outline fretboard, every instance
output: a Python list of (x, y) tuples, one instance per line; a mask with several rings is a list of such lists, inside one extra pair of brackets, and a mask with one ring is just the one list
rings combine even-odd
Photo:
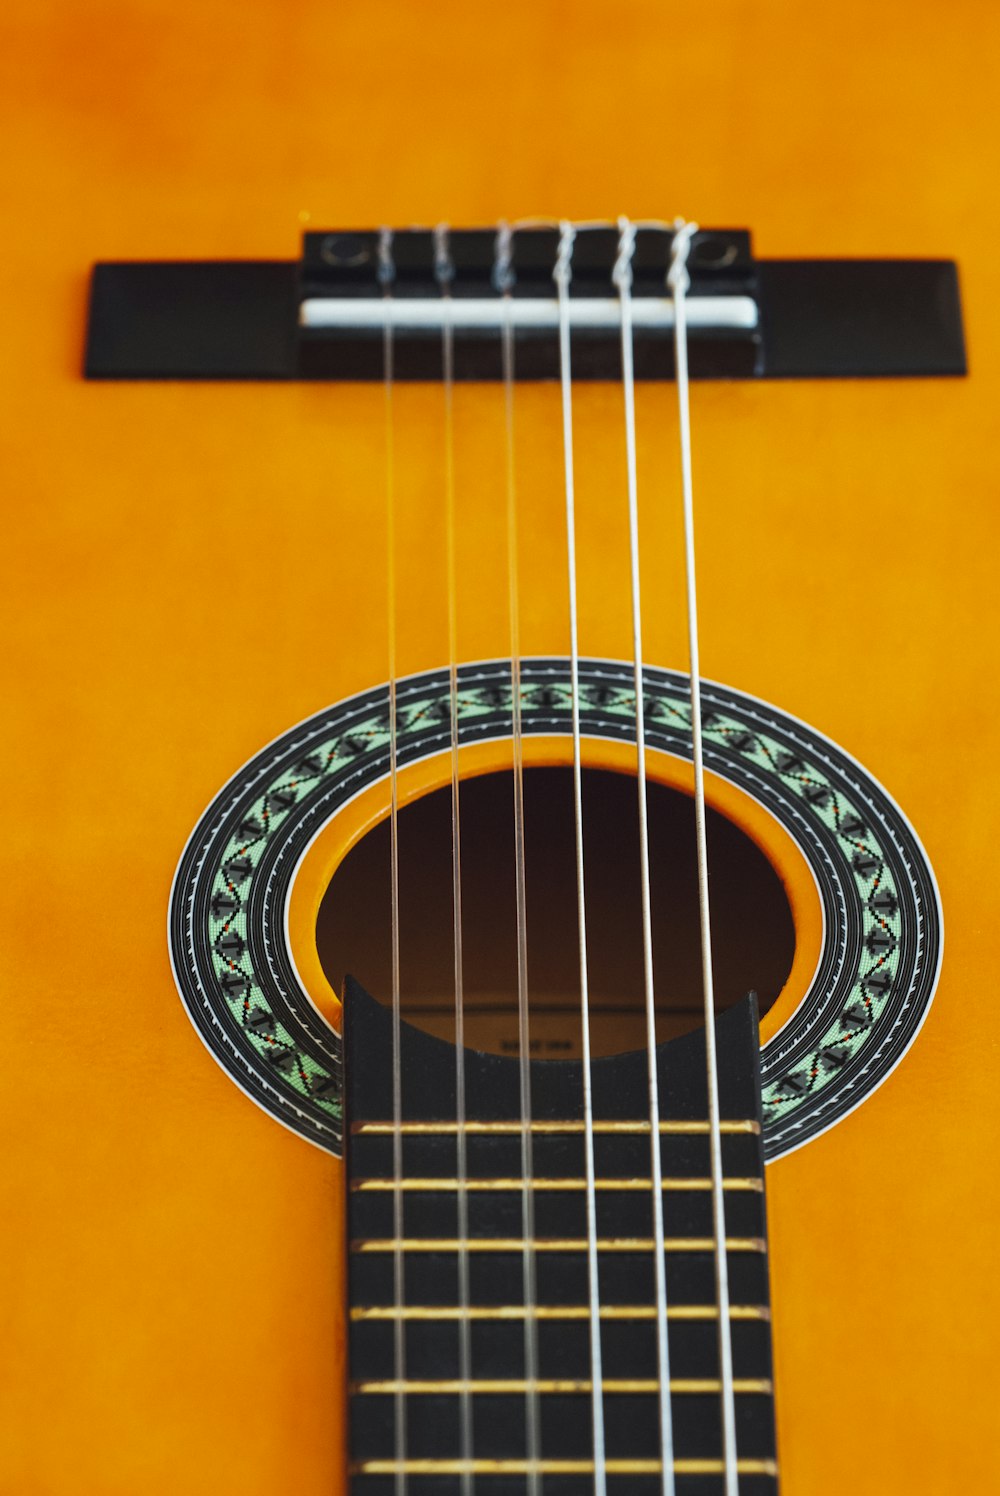
[[(349, 981), (345, 1013), (349, 1254), (351, 1489), (355, 1496), (396, 1496), (400, 1472), (411, 1496), (459, 1496), (471, 1486), (481, 1496), (592, 1496), (594, 1489), (591, 1330), (581, 1070), (578, 1062), (531, 1062), (531, 1231), (534, 1302), (524, 1300), (525, 1223), (518, 1060), (466, 1050), (465, 1186), (468, 1234), (460, 1235), (455, 1050), (403, 1024), (401, 1042), (401, 1232), (396, 1227), (390, 1013)], [(641, 1052), (598, 1060), (593, 1066), (595, 1185), (606, 1480), (610, 1496), (660, 1496), (662, 1484), (647, 1057)], [(657, 1050), (671, 1402), (676, 1496), (715, 1496), (723, 1490), (721, 1394), (703, 1035), (694, 1033)], [(719, 1019), (717, 1033), (740, 1496), (774, 1496), (776, 1479), (768, 1274), (755, 1003), (751, 997)], [(525, 1318), (530, 1316), (537, 1350), (533, 1376), (526, 1362)], [(459, 1261), (464, 1251), (468, 1280), (467, 1303), (461, 1301)], [(537, 1417), (536, 1459), (529, 1460), (529, 1418)]]

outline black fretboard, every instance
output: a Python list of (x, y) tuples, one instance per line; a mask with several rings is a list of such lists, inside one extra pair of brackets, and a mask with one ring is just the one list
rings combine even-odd
[[(395, 1293), (391, 1016), (350, 980), (345, 1007), (350, 1337), (350, 1451), (352, 1496), (396, 1496), (399, 1470), (411, 1496), (461, 1496), (463, 1468), (479, 1496), (526, 1496), (529, 1487), (527, 1414), (532, 1390), (540, 1421), (536, 1469), (544, 1496), (592, 1496), (594, 1489), (585, 1173), (581, 1071), (576, 1062), (531, 1062), (536, 1377), (526, 1369), (521, 1134), (517, 1059), (465, 1052), (469, 1307), (467, 1377), (461, 1377), (455, 1049), (406, 1025), (402, 1025), (402, 1295)], [(593, 1066), (596, 1193), (607, 1489), (611, 1496), (657, 1496), (662, 1491), (647, 1062), (642, 1052), (597, 1060)], [(703, 1034), (691, 1034), (658, 1049), (671, 1400), (677, 1496), (715, 1496), (723, 1491), (721, 1402)], [(773, 1496), (777, 1489), (756, 1006), (750, 997), (718, 1019), (717, 1029), (740, 1496)], [(471, 1463), (462, 1465), (462, 1405), (471, 1410)]]

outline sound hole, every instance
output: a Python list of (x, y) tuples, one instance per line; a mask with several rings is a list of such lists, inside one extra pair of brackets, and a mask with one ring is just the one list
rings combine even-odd
[[(596, 1055), (643, 1048), (645, 1029), (637, 796), (634, 778), (600, 770), (583, 771), (584, 830), (592, 1047)], [(517, 1053), (517, 960), (512, 781), (510, 773), (493, 773), (463, 781), (461, 792), (464, 1008), (468, 1046), (503, 1053)], [(569, 768), (529, 768), (524, 774), (528, 968), (532, 1055), (543, 1059), (580, 1055), (579, 969), (572, 778)], [(401, 1001), (404, 1017), (422, 1030), (454, 1040), (454, 991), (450, 787), (406, 805), (399, 812), (399, 875)], [(795, 936), (791, 912), (779, 877), (762, 851), (730, 821), (710, 809), (708, 833), (717, 1010), (730, 1006), (753, 987), (763, 1013), (775, 1002), (793, 963)], [(701, 1026), (702, 1009), (693, 802), (688, 796), (651, 781), (648, 792), (653, 943), (658, 1038), (662, 1041)], [(337, 870), (322, 901), (317, 924), (318, 950), (325, 972), (338, 992), (348, 971), (384, 1003), (391, 995), (389, 824), (384, 821), (354, 847)]]

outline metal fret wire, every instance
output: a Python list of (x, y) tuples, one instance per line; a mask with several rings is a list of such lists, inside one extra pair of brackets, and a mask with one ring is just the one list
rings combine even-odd
[(576, 231), (570, 223), (562, 223), (554, 277), (558, 293), (561, 400), (562, 404), (570, 640), (570, 656), (575, 836), (581, 1007), (581, 1064), (585, 1137), (588, 1296), (591, 1363), (591, 1405), (595, 1496), (607, 1496), (606, 1457), (602, 1387), (603, 1383), (597, 1233), (589, 1000), (589, 982), (585, 894), (579, 682), (577, 581), (569, 293), (572, 274), (571, 260)]
[(469, 1316), (470, 1290), (468, 1242), (467, 1150), (463, 964), (457, 644), (455, 463), (454, 456), (454, 342), (450, 288), (455, 274), (446, 224), (435, 228), (435, 274), (442, 302), (442, 356), (445, 441), (445, 474), (451, 779), (456, 1115), (456, 1190), (458, 1250), (457, 1265), (458, 1292), (459, 1410), (460, 1450), (464, 1465), (460, 1477), (461, 1496), (472, 1496), (473, 1416), (469, 1384), (471, 1380), (471, 1322)]
[(674, 1496), (675, 1488), (665, 1261), (662, 1177), (659, 1137), (659, 1093), (657, 1068), (655, 1002), (653, 975), (643, 686), (634, 377), (631, 308), (631, 261), (635, 246), (636, 226), (624, 218), (619, 220), (619, 250), (613, 273), (621, 304), (621, 343), (627, 471), (636, 730), (643, 952), (653, 1193), (654, 1263), (657, 1312), (657, 1346), (661, 1459), (661, 1489), (664, 1496)]
[[(394, 1229), (393, 1272), (394, 1307), (401, 1311), (405, 1295), (403, 1246), (402, 1139), (402, 1105), (400, 1003), (398, 835), (398, 772), (396, 701), (396, 607), (394, 422), (393, 400), (394, 348), (392, 313), (392, 287), (395, 277), (391, 229), (384, 228), (379, 232), (377, 276), (382, 288), (384, 317), (383, 343), (385, 408), (387, 573), (389, 701), (390, 819), (390, 863), (392, 1026), (393, 1167), (393, 1225)], [(395, 1374), (398, 1388), (394, 1396), (394, 1444), (396, 1465), (394, 1488), (397, 1496), (405, 1496), (408, 1484), (406, 1470), (405, 1328), (401, 1313), (394, 1323), (393, 1348)]]
[(732, 1352), (729, 1325), (729, 1293), (719, 1107), (706, 830), (694, 533), (686, 311), (686, 293), (690, 283), (686, 266), (692, 237), (698, 225), (677, 220), (667, 280), (675, 302), (675, 350), (684, 522), (686, 583), (700, 931), (705, 1027), (716, 1283), (719, 1318), (719, 1348), (725, 1496), (739, 1496)]
[[(604, 1120), (594, 1119), (594, 1133), (623, 1134), (650, 1134), (650, 1121)], [(660, 1120), (660, 1135), (707, 1135), (710, 1130), (708, 1121), (685, 1120)], [(585, 1129), (581, 1119), (561, 1121), (544, 1120), (531, 1123), (533, 1133), (546, 1135), (582, 1133)], [(521, 1133), (521, 1122), (495, 1122), (467, 1121), (466, 1130), (471, 1135)], [(456, 1124), (439, 1122), (402, 1122), (404, 1134), (428, 1136), (453, 1133)], [(721, 1120), (720, 1131), (724, 1134), (745, 1134), (760, 1136), (761, 1126), (755, 1119)], [(386, 1135), (393, 1130), (391, 1122), (362, 1122), (350, 1125), (352, 1134)]]
[(517, 936), (518, 1010), (523, 1245), (522, 1254), (523, 1299), (525, 1304), (524, 1343), (526, 1394), (526, 1450), (528, 1465), (526, 1488), (528, 1496), (541, 1496), (540, 1456), (540, 1409), (537, 1389), (538, 1373), (537, 1325), (533, 1311), (537, 1301), (535, 1252), (534, 1199), (530, 1181), (533, 1175), (527, 958), (522, 719), (519, 629), (518, 540), (514, 451), (514, 350), (511, 296), (514, 283), (511, 228), (503, 222), (498, 227), (494, 273), (495, 288), (502, 297), (503, 317), (501, 337), (502, 370), (505, 402), (505, 465), (511, 665), (513, 772)]

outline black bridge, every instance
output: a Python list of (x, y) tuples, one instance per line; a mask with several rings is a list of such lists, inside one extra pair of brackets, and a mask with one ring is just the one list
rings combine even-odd
[[(478, 1496), (526, 1496), (528, 1451), (525, 1314), (531, 1312), (537, 1336), (538, 1475), (543, 1496), (594, 1496), (581, 1066), (569, 1061), (531, 1061), (535, 1307), (525, 1311), (518, 1060), (467, 1050), (468, 1360), (461, 1376), (455, 1049), (406, 1025), (402, 1025), (402, 1295), (396, 1294), (391, 1014), (349, 980), (345, 1010), (350, 1339), (349, 1433), (352, 1496), (394, 1496), (401, 1470), (411, 1496), (460, 1496), (462, 1469), (472, 1472)], [(659, 1496), (662, 1486), (646, 1055), (638, 1052), (594, 1061), (595, 1166), (608, 1496)], [(677, 1496), (722, 1496), (721, 1402), (703, 1033), (693, 1033), (658, 1049), (671, 1393)], [(777, 1491), (756, 1004), (751, 996), (718, 1019), (717, 1029), (740, 1496), (774, 1496)], [(463, 1394), (471, 1407), (471, 1464), (462, 1465), (460, 1413)], [(402, 1410), (403, 1436), (397, 1445), (397, 1407)]]
[[(383, 337), (387, 311), (392, 318), (394, 379), (434, 381), (442, 377), (442, 325), (446, 315), (453, 326), (455, 379), (492, 381), (502, 377), (500, 327), (508, 316), (513, 330), (515, 378), (536, 381), (560, 376), (554, 274), (560, 232), (554, 227), (525, 227), (511, 233), (509, 275), (499, 282), (496, 230), (460, 230), (443, 237), (429, 230), (308, 233), (299, 261), (110, 262), (93, 267), (85, 373), (93, 379), (268, 380), (381, 380), (384, 376)], [(756, 260), (746, 230), (703, 230), (690, 242), (689, 367), (694, 378), (781, 378), (962, 375), (966, 369), (957, 269), (949, 260)], [(572, 249), (570, 298), (574, 379), (618, 380), (621, 375), (618, 293), (612, 275), (620, 241), (617, 228), (580, 229)], [(638, 227), (632, 260), (635, 376), (641, 380), (673, 377), (672, 302), (665, 283), (673, 235), (663, 228)]]

